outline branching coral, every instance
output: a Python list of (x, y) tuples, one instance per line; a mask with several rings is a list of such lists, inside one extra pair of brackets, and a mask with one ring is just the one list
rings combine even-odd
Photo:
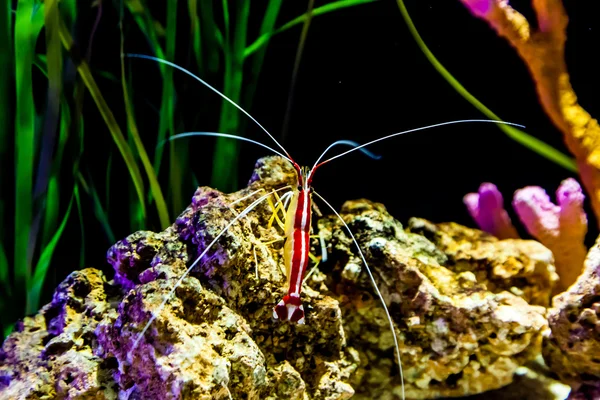
[(518, 233), (513, 225), (507, 212), (504, 208), (502, 195), (495, 185), (491, 183), (482, 183), (477, 193), (470, 193), (465, 196), (463, 200), (471, 215), (482, 230), (492, 234), (500, 239), (518, 238)]
[(558, 290), (563, 291), (575, 281), (581, 272), (587, 252), (584, 241), (587, 230), (587, 218), (583, 209), (584, 196), (578, 183), (573, 179), (567, 179), (561, 183), (556, 193), (557, 205), (553, 204), (544, 190), (539, 187), (527, 187), (516, 191), (513, 200), (513, 206), (529, 233), (554, 252), (557, 271), (560, 277)]
[[(557, 204), (553, 204), (543, 188), (535, 186), (529, 186), (516, 191), (514, 195), (512, 204), (522, 223), (529, 233), (553, 252), (557, 271), (560, 277), (557, 291), (562, 292), (574, 282), (581, 272), (587, 251), (584, 242), (587, 231), (587, 217), (583, 209), (584, 193), (576, 180), (570, 178), (563, 181), (557, 190), (556, 194)], [(481, 229), (501, 239), (518, 238), (518, 235), (503, 205), (503, 198), (496, 186), (490, 183), (483, 183), (480, 187), (478, 193), (469, 193), (464, 197), (464, 201), (471, 215)]]
[(568, 23), (568, 18), (560, 0), (532, 0), (538, 23), (538, 29), (533, 31), (525, 17), (511, 7), (506, 0), (460, 0), (473, 14), (484, 20), (501, 36), (507, 39), (523, 59), (535, 81), (537, 90), (542, 106), (553, 122), (563, 133), (568, 148), (576, 157), (582, 181), (589, 194), (592, 207), (596, 216), (600, 216), (600, 127), (597, 121), (578, 104), (576, 95), (571, 85), (565, 59), (566, 28)]

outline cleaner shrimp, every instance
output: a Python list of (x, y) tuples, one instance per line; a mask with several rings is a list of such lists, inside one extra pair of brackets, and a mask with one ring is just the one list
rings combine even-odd
[[(133, 351), (160, 311), (167, 303), (177, 288), (217, 241), (234, 224), (249, 213), (265, 200), (283, 190), (290, 190), (280, 197), (274, 209), (275, 213), (284, 201), (288, 201), (284, 230), (285, 241), (284, 246), (284, 259), (287, 282), (287, 294), (273, 307), (273, 318), (300, 324), (305, 324), (305, 314), (301, 299), (301, 291), (310, 257), (310, 238), (312, 214), (312, 196), (316, 195), (336, 216), (342, 224), (355, 245), (373, 288), (384, 310), (393, 339), (401, 384), (402, 399), (405, 400), (405, 387), (400, 348), (394, 324), (383, 296), (379, 289), (372, 271), (352, 231), (334, 207), (313, 189), (312, 183), (316, 171), (325, 164), (358, 150), (363, 152), (372, 158), (378, 158), (364, 147), (398, 136), (432, 128), (464, 123), (489, 123), (510, 125), (524, 128), (524, 125), (496, 120), (470, 119), (449, 121), (403, 131), (384, 136), (363, 144), (359, 144), (348, 140), (340, 140), (329, 145), (319, 157), (311, 168), (300, 167), (281, 144), (251, 115), (219, 91), (203, 80), (177, 64), (151, 56), (139, 54), (126, 54), (127, 57), (146, 59), (165, 64), (187, 74), (226, 100), (256, 124), (278, 147), (281, 151), (249, 138), (227, 133), (207, 132), (188, 132), (170, 136), (169, 141), (192, 136), (204, 136), (223, 137), (252, 143), (262, 147), (286, 159), (296, 171), (297, 179), (295, 187), (286, 186), (272, 190), (262, 195), (231, 220), (194, 260), (163, 300), (137, 337), (131, 350)], [(322, 161), (326, 154), (334, 147), (342, 144), (351, 146), (352, 148)], [(245, 198), (256, 195), (259, 191), (255, 191)]]

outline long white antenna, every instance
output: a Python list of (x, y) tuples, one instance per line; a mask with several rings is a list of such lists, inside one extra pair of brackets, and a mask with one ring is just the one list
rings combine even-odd
[(174, 63), (156, 57), (140, 54), (127, 53), (123, 55), (127, 57), (146, 59), (151, 60), (168, 65), (181, 71), (187, 74), (195, 79), (220, 96), (231, 104), (243, 113), (261, 128), (283, 151), (287, 156), (290, 160), (292, 158), (282, 145), (253, 117), (247, 112), (234, 102), (225, 95), (203, 80), (186, 69)]
[(384, 299), (379, 289), (362, 251), (357, 241), (349, 227), (339, 214), (323, 197), (313, 190), (313, 193), (316, 195), (332, 210), (342, 223), (348, 232), (355, 244), (362, 260), (365, 266), (375, 291), (381, 302), (385, 311), (393, 337), (397, 358), (400, 373), (401, 383), (402, 399), (405, 400), (405, 389), (403, 371), (398, 341), (392, 319)]
[(360, 145), (360, 143), (350, 140), (339, 140), (329, 145), (326, 151), (336, 146), (341, 145), (345, 145), (350, 146), (359, 150), (369, 157), (377, 160), (382, 158), (382, 156), (376, 154), (365, 148), (362, 148), (365, 146)]
[(320, 161), (331, 148), (335, 144), (329, 145), (317, 160), (310, 172), (309, 176), (312, 177), (313, 173), (317, 167), (357, 150), (380, 141), (404, 134), (422, 130), (454, 124), (463, 123), (476, 122), (489, 123), (502, 124), (520, 127), (521, 128), (525, 128), (525, 126), (520, 124), (494, 120), (469, 119), (467, 120), (459, 120), (440, 123), (412, 129), (396, 133), (379, 138), (361, 145), (330, 158), (325, 161), (321, 162)]
[(214, 132), (186, 132), (170, 136), (167, 140), (165, 140), (161, 145), (169, 141), (187, 137), (200, 136), (205, 136), (220, 137), (229, 138), (252, 143), (260, 146), (267, 149), (291, 162), (293, 161), (285, 155), (278, 151), (262, 143), (242, 136), (230, 134)]

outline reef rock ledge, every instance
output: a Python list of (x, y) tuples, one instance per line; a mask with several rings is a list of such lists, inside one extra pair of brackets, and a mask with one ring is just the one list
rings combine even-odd
[[(243, 209), (268, 190), (295, 182), (294, 172), (282, 158), (268, 157), (259, 160), (247, 188), (228, 195), (207, 187), (198, 187), (190, 205), (165, 232), (138, 231), (110, 247), (107, 257), (115, 272), (110, 282), (100, 270), (89, 268), (74, 272), (56, 289), (51, 303), (43, 307), (37, 315), (25, 318), (5, 341), (0, 352), (0, 399), (344, 399), (351, 398), (387, 399), (400, 398), (401, 388), (391, 332), (385, 314), (351, 239), (335, 215), (323, 217), (314, 226), (324, 243), (329, 258), (310, 274), (303, 288), (306, 325), (289, 324), (272, 318), (272, 309), (285, 292), (282, 232), (267, 201), (261, 204), (230, 226), (170, 297), (169, 292), (195, 259)], [(540, 356), (543, 336), (549, 330), (545, 315), (556, 276), (550, 251), (535, 241), (499, 240), (482, 232), (451, 223), (436, 224), (420, 219), (410, 219), (407, 229), (387, 213), (383, 205), (361, 200), (345, 202), (340, 213), (358, 240), (392, 316), (400, 344), (407, 398), (427, 399), (473, 395), (510, 385), (518, 368)], [(311, 252), (321, 255), (319, 239), (315, 238)], [(142, 337), (140, 333), (154, 313), (156, 318)]]

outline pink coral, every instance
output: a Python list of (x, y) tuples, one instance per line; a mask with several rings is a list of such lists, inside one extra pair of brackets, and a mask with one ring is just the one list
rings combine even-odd
[[(584, 195), (581, 187), (575, 179), (570, 178), (562, 181), (556, 192), (557, 205), (553, 203), (543, 188), (536, 186), (530, 186), (517, 190), (514, 195), (512, 204), (522, 223), (529, 233), (553, 252), (557, 271), (560, 277), (560, 281), (556, 291), (566, 290), (577, 278), (581, 272), (587, 251), (584, 242), (587, 231), (587, 217), (583, 209)], [(496, 186), (490, 183), (482, 183), (479, 188), (478, 193), (470, 193), (464, 196), (463, 200), (469, 212), (481, 229), (501, 239), (518, 238), (518, 234), (503, 206), (503, 198)]]
[(484, 17), (491, 9), (493, 5), (491, 0), (462, 0), (463, 4), (477, 17)]
[(559, 289), (564, 290), (574, 282), (581, 271), (587, 252), (584, 242), (587, 231), (587, 218), (583, 208), (584, 195), (580, 185), (576, 180), (570, 178), (563, 181), (557, 190), (556, 195), (558, 205), (552, 203), (546, 192), (541, 187), (527, 187), (514, 192), (513, 205), (521, 221), (529, 233), (551, 250), (554, 254), (557, 271), (561, 278)]
[(557, 240), (559, 235), (559, 221), (560, 207), (552, 203), (551, 199), (543, 188), (536, 186), (529, 186), (516, 191), (513, 198), (513, 206), (517, 213), (521, 221), (529, 233), (543, 243), (548, 243)]
[(478, 193), (470, 193), (464, 196), (463, 200), (469, 212), (481, 229), (501, 239), (518, 238), (518, 234), (512, 223), (508, 214), (504, 208), (502, 195), (494, 184), (490, 183), (482, 183), (479, 188)]
[(561, 235), (571, 235), (575, 237), (583, 239), (587, 232), (587, 217), (583, 209), (583, 204), (585, 197), (581, 187), (576, 180), (570, 178), (562, 182), (557, 191), (556, 196), (561, 209), (560, 216)]

